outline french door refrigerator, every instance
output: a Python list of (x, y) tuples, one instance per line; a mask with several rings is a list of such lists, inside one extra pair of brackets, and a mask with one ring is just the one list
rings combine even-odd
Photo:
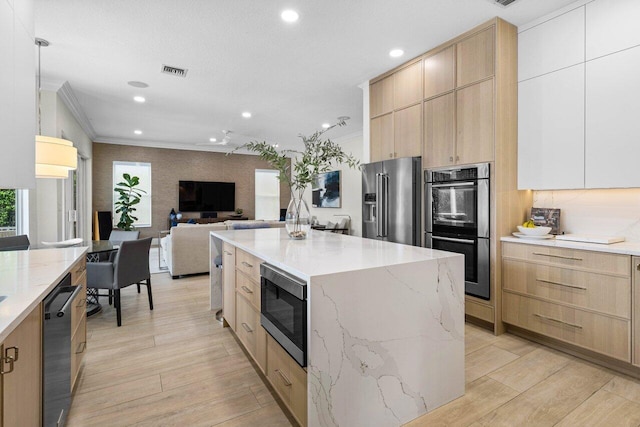
[(363, 237), (411, 245), (420, 246), (421, 197), (420, 184), (421, 157), (408, 157), (366, 164), (362, 166), (363, 176), (362, 184), (363, 210), (362, 223)]

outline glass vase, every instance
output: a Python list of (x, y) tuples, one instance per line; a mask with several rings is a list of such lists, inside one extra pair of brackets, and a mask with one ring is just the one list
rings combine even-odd
[(291, 239), (301, 240), (302, 239), (306, 239), (309, 234), (311, 229), (310, 212), (306, 203), (303, 199), (292, 197), (287, 209), (285, 219), (285, 226), (288, 234)]

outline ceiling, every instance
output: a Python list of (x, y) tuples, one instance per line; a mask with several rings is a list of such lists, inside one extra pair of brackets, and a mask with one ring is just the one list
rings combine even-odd
[[(194, 144), (207, 142), (212, 137), (223, 139), (222, 129), (233, 130), (236, 144), (256, 139), (291, 147), (300, 142), (296, 135), (313, 133), (325, 122), (334, 123), (339, 116), (351, 116), (347, 127), (332, 130), (327, 136), (338, 137), (362, 131), (362, 83), (495, 16), (499, 16), (516, 25), (522, 25), (574, 1), (570, 0), (520, 0), (506, 8), (492, 4), (490, 0), (280, 0), (35, 0), (36, 36), (47, 40), (52, 44), (41, 52), (42, 80), (52, 85), (68, 82), (90, 124), (95, 141), (196, 149), (228, 151), (226, 147), (203, 147)], [(162, 64), (189, 69), (186, 78), (160, 74)], [(281, 10), (292, 8), (300, 14), (299, 22), (290, 25), (280, 19)], [(392, 59), (388, 53), (393, 48), (404, 48), (405, 56)], [(127, 84), (131, 80), (146, 82), (150, 87), (140, 90)], [(147, 98), (144, 104), (133, 102), (137, 94)], [(240, 115), (246, 110), (253, 114), (247, 120)], [(136, 128), (144, 133), (135, 136)]]

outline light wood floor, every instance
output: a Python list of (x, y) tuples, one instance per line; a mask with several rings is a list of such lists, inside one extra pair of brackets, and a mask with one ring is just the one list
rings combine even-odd
[[(114, 309), (106, 305), (102, 313), (88, 318), (88, 342), (84, 368), (69, 416), (69, 426), (115, 426), (134, 425), (157, 426), (291, 426), (290, 422), (229, 331), (222, 328), (209, 311), (208, 275), (172, 281), (167, 273), (152, 275), (155, 310), (150, 313), (145, 292), (138, 295), (133, 286), (123, 291), (123, 326), (117, 329)], [(508, 334), (497, 337), (475, 326), (466, 325), (466, 395), (412, 422), (410, 426), (590, 426), (640, 426), (640, 382)]]

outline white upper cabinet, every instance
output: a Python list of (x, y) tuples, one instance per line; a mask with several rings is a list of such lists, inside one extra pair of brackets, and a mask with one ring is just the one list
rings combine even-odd
[(632, 47), (640, 45), (640, 0), (597, 0), (586, 5), (586, 59), (589, 60)]
[(518, 106), (519, 111), (518, 142), (518, 188), (542, 190), (549, 189), (567, 189), (584, 188), (584, 63), (519, 83)]
[(639, 161), (640, 157), (640, 106), (637, 101), (640, 97), (640, 46), (587, 62), (586, 81), (586, 187), (592, 188), (640, 187)]
[(585, 41), (585, 7), (580, 7), (522, 32), (518, 36), (518, 80), (522, 81), (580, 63), (585, 61), (584, 51)]

